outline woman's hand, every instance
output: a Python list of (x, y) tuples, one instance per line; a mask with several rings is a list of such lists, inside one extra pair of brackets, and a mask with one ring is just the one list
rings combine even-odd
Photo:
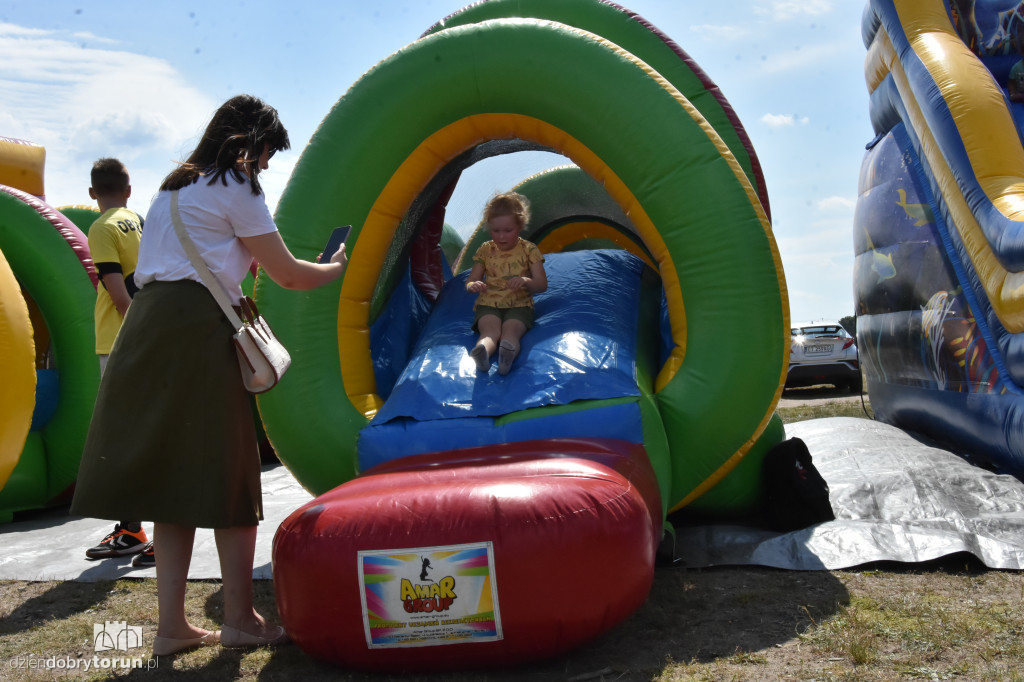
[[(327, 262), (332, 263), (339, 263), (343, 266), (347, 264), (348, 259), (345, 250), (345, 245), (343, 242)], [(325, 263), (322, 259), (323, 253), (321, 252), (316, 258), (316, 263)]]
[(346, 246), (344, 242), (332, 256), (329, 261), (331, 263), (337, 263), (346, 266), (348, 261), (346, 250)]

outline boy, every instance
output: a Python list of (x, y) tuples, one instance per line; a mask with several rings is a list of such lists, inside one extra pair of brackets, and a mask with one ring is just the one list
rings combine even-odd
[[(126, 206), (131, 193), (130, 177), (124, 165), (115, 158), (101, 158), (92, 166), (89, 196), (97, 202), (101, 215), (90, 227), (88, 237), (89, 246), (94, 265), (100, 279), (95, 307), (96, 351), (99, 359), (101, 376), (104, 372), (111, 348), (136, 290), (133, 277), (137, 261), (143, 223), (142, 218)], [(85, 551), (88, 558), (95, 559), (137, 554), (132, 563), (136, 566), (153, 566), (152, 547), (139, 521), (122, 522), (97, 545)]]

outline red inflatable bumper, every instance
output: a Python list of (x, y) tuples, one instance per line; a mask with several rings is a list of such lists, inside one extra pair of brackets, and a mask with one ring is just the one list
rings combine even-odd
[(576, 439), (522, 442), (406, 458), (377, 467), (317, 498), (292, 513), (277, 530), (272, 551), (279, 615), (292, 638), (304, 651), (317, 658), (360, 669), (436, 671), (470, 667), (507, 666), (561, 653), (603, 633), (637, 609), (649, 593), (662, 522), (657, 482), (642, 446), (621, 441)]

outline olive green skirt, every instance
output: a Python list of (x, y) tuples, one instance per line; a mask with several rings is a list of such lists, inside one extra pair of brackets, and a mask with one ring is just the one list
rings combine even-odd
[(153, 282), (137, 292), (113, 347), (101, 383), (81, 462), (71, 512), (78, 515), (114, 520), (133, 519), (208, 528), (256, 525), (263, 518), (260, 481), (260, 460), (250, 398), (243, 385), (232, 340), (233, 331), (213, 297), (203, 285), (193, 281)]

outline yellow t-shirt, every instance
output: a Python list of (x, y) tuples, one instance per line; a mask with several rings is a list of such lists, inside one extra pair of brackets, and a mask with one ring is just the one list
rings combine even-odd
[[(126, 208), (113, 208), (102, 214), (89, 228), (88, 240), (91, 257), (98, 273), (103, 273), (105, 264), (118, 265), (127, 282), (136, 269), (143, 222), (136, 213)], [(101, 281), (97, 288), (97, 298), (95, 308), (96, 353), (100, 355), (109, 353), (123, 320)]]
[(533, 307), (533, 296), (526, 288), (514, 289), (506, 289), (506, 281), (514, 276), (526, 277), (530, 275), (530, 268), (533, 263), (544, 262), (544, 256), (536, 245), (521, 238), (511, 250), (501, 251), (492, 240), (481, 245), (473, 257), (473, 261), (484, 265), (483, 280), (487, 286), (487, 290), (478, 296), (474, 308), (481, 305), (501, 308), (524, 307)]

